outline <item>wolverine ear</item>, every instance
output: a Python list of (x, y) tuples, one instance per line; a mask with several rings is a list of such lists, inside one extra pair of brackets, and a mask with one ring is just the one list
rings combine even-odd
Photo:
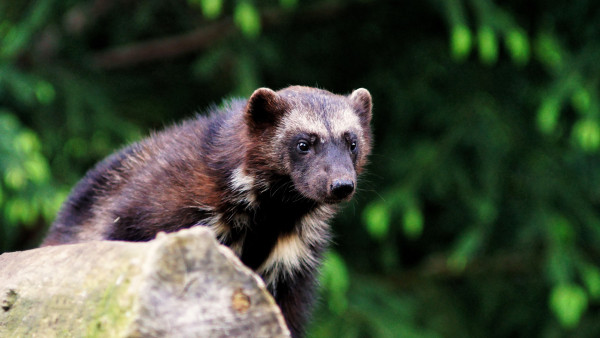
[(360, 88), (355, 90), (350, 94), (349, 98), (354, 108), (358, 113), (360, 118), (364, 125), (369, 125), (371, 120), (372, 114), (372, 100), (371, 95), (368, 90), (363, 88)]
[(286, 105), (283, 99), (274, 91), (268, 88), (260, 88), (255, 90), (248, 101), (246, 108), (246, 119), (249, 125), (255, 129), (262, 129), (266, 127), (274, 125), (278, 120), (285, 110)]

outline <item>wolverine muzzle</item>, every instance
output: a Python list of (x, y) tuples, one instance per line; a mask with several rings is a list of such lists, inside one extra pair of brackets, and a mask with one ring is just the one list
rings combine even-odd
[(331, 193), (334, 197), (340, 199), (340, 200), (345, 198), (351, 195), (354, 191), (354, 183), (352, 180), (344, 179), (340, 179), (333, 181), (333, 182), (330, 187)]

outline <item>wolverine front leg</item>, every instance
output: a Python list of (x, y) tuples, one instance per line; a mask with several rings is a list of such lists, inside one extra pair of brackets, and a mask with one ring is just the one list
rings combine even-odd
[(274, 287), (270, 286), (269, 288), (282, 312), (293, 338), (304, 337), (307, 322), (310, 316), (310, 311), (314, 302), (315, 296), (316, 282), (314, 272), (302, 271), (294, 273), (292, 277), (287, 276), (284, 280), (275, 283)]

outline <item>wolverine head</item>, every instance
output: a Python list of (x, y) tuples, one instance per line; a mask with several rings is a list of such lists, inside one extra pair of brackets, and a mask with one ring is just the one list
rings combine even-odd
[(347, 96), (336, 95), (324, 90), (308, 87), (292, 86), (276, 92), (267, 88), (260, 88), (253, 93), (247, 104), (245, 117), (248, 128), (252, 151), (249, 151), (247, 160), (258, 170), (271, 171), (281, 175), (289, 176), (296, 190), (306, 198), (322, 203), (336, 203), (350, 199), (356, 190), (357, 174), (361, 172), (370, 151), (371, 143), (370, 123), (372, 106), (370, 93), (365, 89), (357, 89)]

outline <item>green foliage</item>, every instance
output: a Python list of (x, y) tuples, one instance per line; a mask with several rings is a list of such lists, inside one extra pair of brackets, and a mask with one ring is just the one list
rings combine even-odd
[(443, 1), (446, 7), (445, 10), (451, 29), (450, 41), (451, 45), (451, 54), (455, 60), (460, 61), (465, 59), (469, 54), (472, 47), (472, 37), (471, 32), (467, 26), (462, 1), (456, 0)]
[(505, 40), (506, 47), (510, 54), (513, 61), (518, 64), (524, 65), (529, 61), (530, 55), (530, 51), (529, 40), (525, 33), (520, 29), (512, 29), (506, 33)]
[(559, 121), (560, 114), (560, 110), (561, 102), (556, 98), (552, 96), (545, 98), (540, 107), (537, 114), (537, 122), (539, 130), (544, 133), (549, 134), (555, 131)]
[(498, 44), (496, 36), (494, 32), (491, 27), (487, 26), (481, 26), (478, 31), (478, 38), (479, 54), (481, 62), (487, 64), (493, 64), (497, 61), (498, 55)]
[(0, 202), (3, 212), (0, 216), (4, 226), (0, 228), (3, 235), (0, 244), (4, 246), (8, 246), (19, 226), (30, 228), (41, 219), (48, 221), (52, 219), (58, 210), (58, 206), (61, 202), (60, 192), (52, 188), (49, 181), (50, 177), (49, 161), (41, 153), (41, 143), (37, 134), (21, 125), (12, 112), (7, 110), (0, 110), (0, 170), (3, 179), (0, 185)]
[(53, 5), (54, 1), (50, 0), (40, 0), (26, 10), (21, 18), (17, 18), (7, 16), (3, 18), (2, 26), (4, 29), (0, 31), (2, 40), (0, 47), (0, 58), (4, 59), (8, 59), (16, 57), (18, 53), (25, 49), (30, 42), (34, 34), (38, 30), (45, 24), (46, 24)]
[(596, 119), (582, 119), (576, 122), (573, 128), (573, 136), (577, 144), (585, 151), (594, 152), (598, 150), (600, 146), (600, 128)]
[(563, 66), (563, 61), (562, 48), (557, 40), (555, 35), (544, 32), (539, 35), (535, 42), (536, 54), (540, 62), (552, 70), (560, 68)]
[(581, 269), (582, 279), (587, 289), (589, 296), (589, 298), (595, 301), (600, 301), (600, 269), (593, 265), (589, 264), (585, 264)]
[(577, 285), (567, 284), (563, 285), (559, 285), (553, 288), (550, 298), (550, 306), (560, 321), (562, 325), (568, 328), (573, 328), (577, 326), (588, 304), (587, 296), (583, 288)]
[(328, 305), (330, 310), (338, 315), (343, 313), (347, 307), (347, 295), (349, 284), (349, 277), (346, 265), (342, 257), (338, 254), (332, 251), (331, 250), (325, 258), (321, 272), (320, 281), (325, 294), (326, 294)]
[(282, 7), (287, 9), (291, 9), (295, 8), (298, 4), (298, 0), (280, 0), (280, 3)]
[(35, 247), (73, 185), (98, 161), (125, 144), (230, 96), (247, 96), (257, 87), (281, 88), (290, 84), (317, 86), (342, 94), (366, 86), (374, 98), (374, 151), (356, 197), (340, 214), (333, 225), (336, 245), (326, 257), (321, 273), (322, 299), (311, 332), (312, 336), (508, 337), (513, 335), (594, 337), (599, 335), (600, 269), (600, 96), (598, 89), (600, 74), (600, 17), (588, 0), (525, 5), (518, 1), (456, 0), (419, 2), (202, 0), (107, 2), (106, 7), (89, 6), (89, 1), (0, 1), (0, 252)]
[(462, 60), (466, 58), (470, 52), (472, 43), (471, 41), (472, 39), (471, 33), (468, 28), (464, 25), (457, 25), (452, 28), (451, 37), (451, 44), (452, 56), (457, 60)]
[(405, 211), (403, 215), (403, 227), (404, 233), (408, 238), (412, 239), (416, 239), (422, 234), (423, 230), (424, 222), (424, 218), (422, 213), (418, 207), (411, 205)]
[(378, 202), (373, 202), (367, 206), (363, 212), (363, 218), (366, 225), (366, 229), (371, 236), (376, 239), (382, 239), (388, 234), (390, 225), (390, 212), (384, 203)]
[(258, 11), (255, 6), (248, 1), (243, 0), (239, 2), (236, 6), (234, 10), (234, 21), (245, 35), (251, 38), (256, 38), (259, 34), (261, 29), (260, 16)]
[(223, 5), (223, 0), (189, 0), (190, 4), (195, 4), (200, 6), (203, 14), (206, 18), (211, 19), (215, 19), (221, 14)]

